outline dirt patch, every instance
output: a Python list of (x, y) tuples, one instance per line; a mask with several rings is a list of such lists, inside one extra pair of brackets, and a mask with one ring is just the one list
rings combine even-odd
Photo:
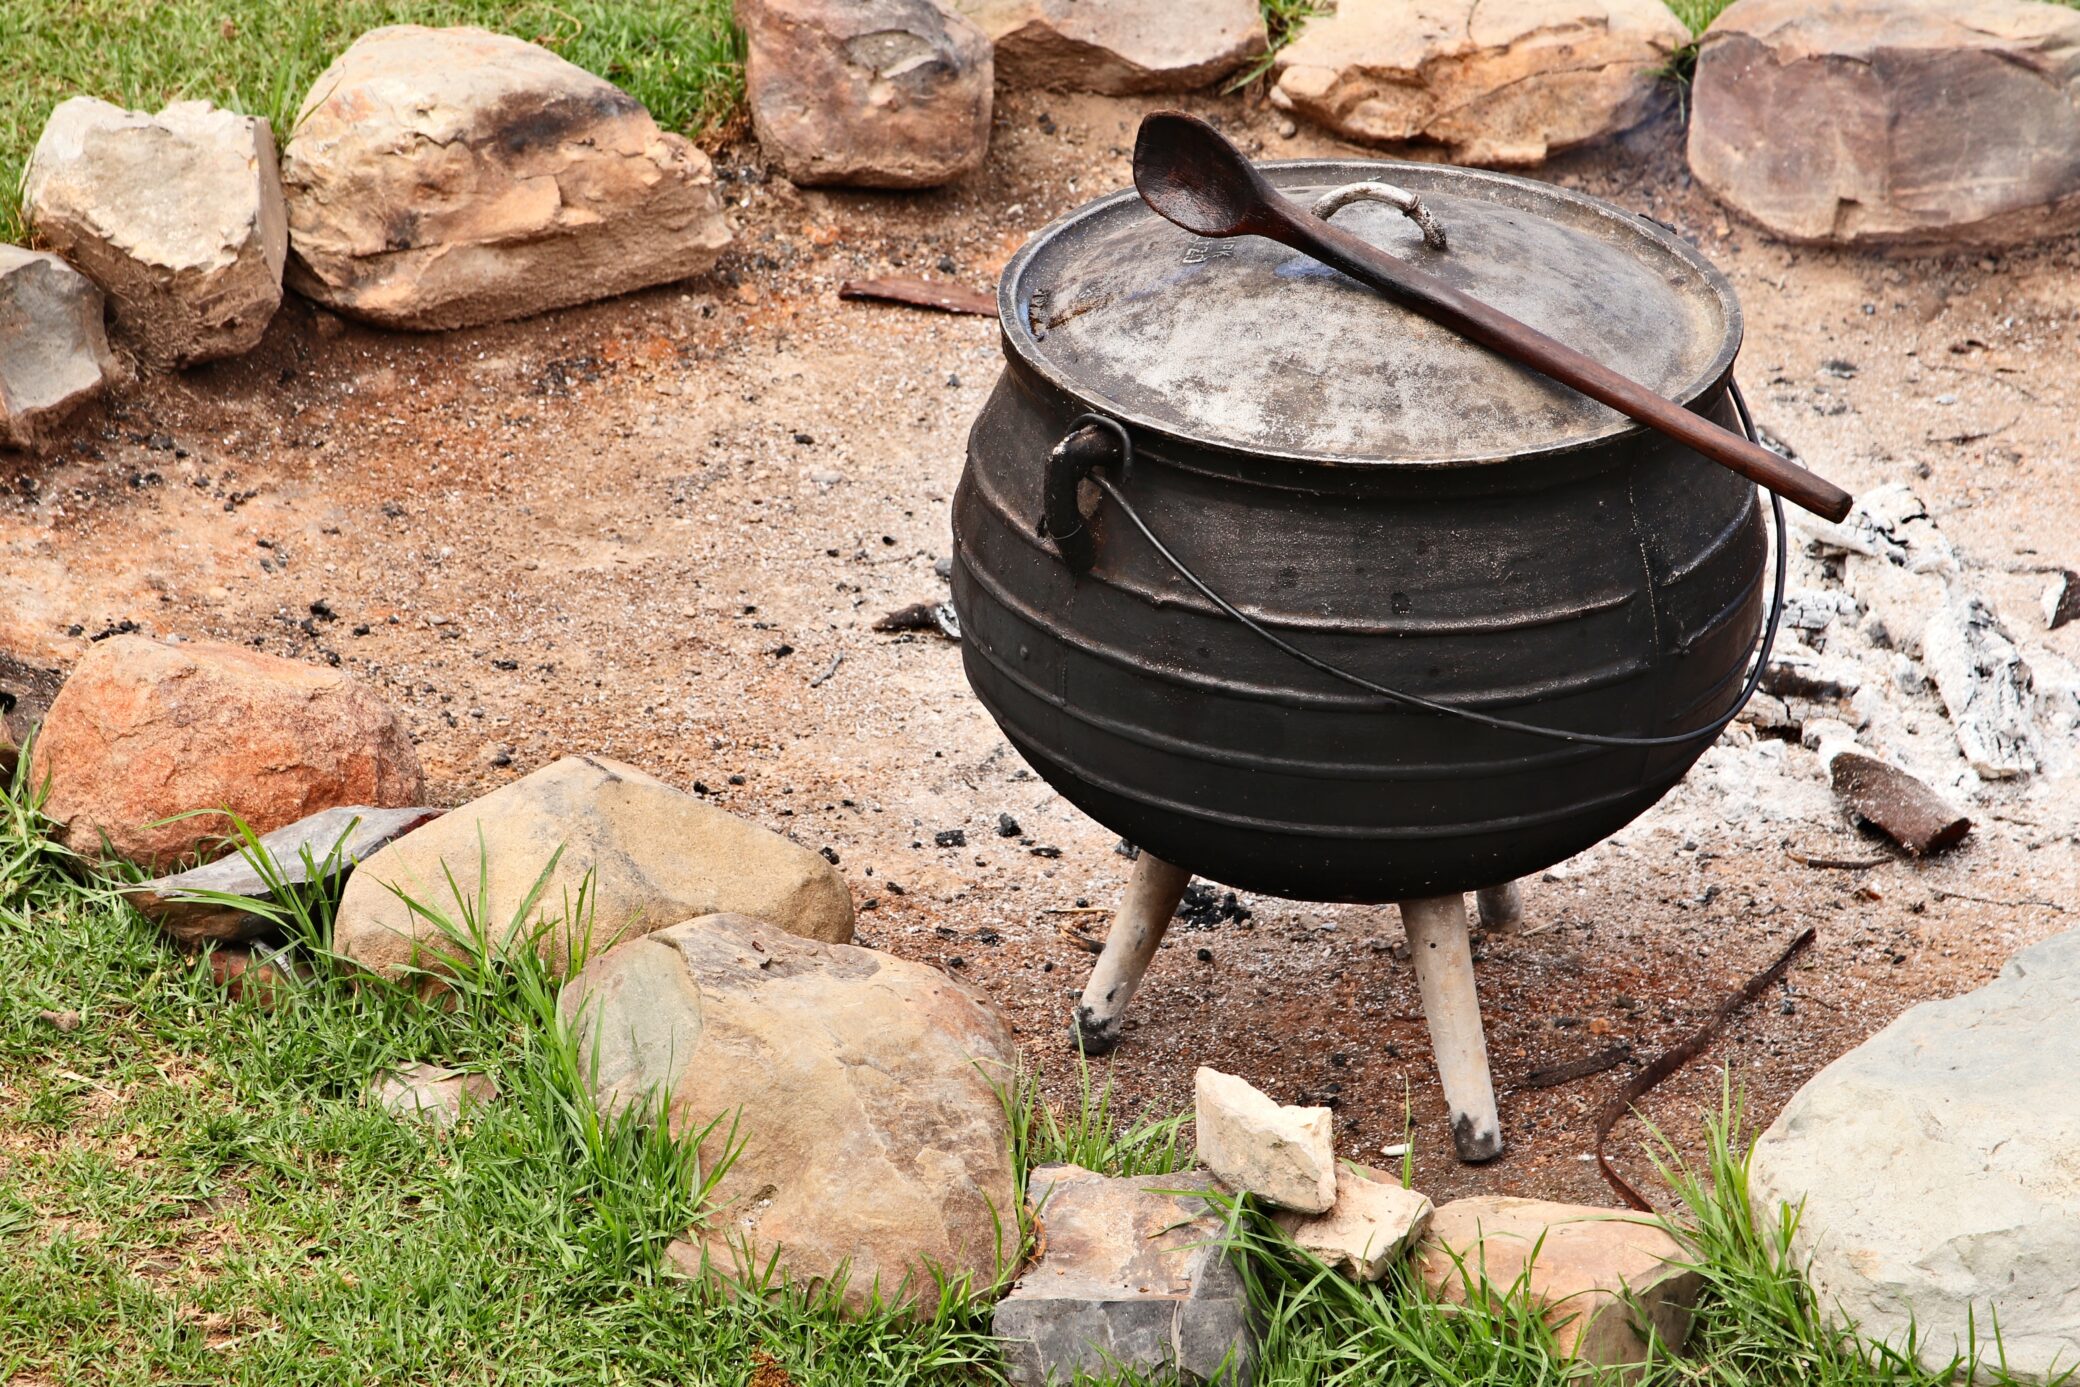
[[(982, 286), (1035, 227), (1124, 182), (1140, 102), (1051, 96), (1003, 101), (989, 168), (953, 189), (925, 195), (806, 194), (766, 178), (744, 147), (719, 156), (740, 240), (708, 278), (524, 323), (425, 337), (376, 333), (291, 305), (253, 357), (139, 385), (95, 416), (56, 459), (0, 463), (0, 645), (31, 664), (65, 666), (97, 635), (119, 629), (235, 640), (352, 669), (400, 707), (441, 801), (456, 802), (573, 750), (621, 756), (835, 856), (860, 902), (863, 940), (965, 977), (1003, 1002), (1058, 1099), (1070, 1089), (1065, 1018), (1091, 962), (1073, 930), (1102, 931), (1103, 917), (1059, 913), (1113, 902), (1130, 868), (1114, 841), (1029, 773), (966, 691), (956, 646), (929, 632), (874, 633), (873, 620), (906, 604), (944, 600), (949, 503), (970, 422), (999, 369), (993, 323), (837, 300), (841, 280), (921, 272)], [(1528, 931), (1481, 941), (1479, 972), (1510, 1154), (1480, 1170), (1453, 1162), (1417, 997), (1393, 912), (1255, 898), (1178, 923), (1138, 999), (1113, 1069), (1126, 1106), (1184, 1107), (1194, 1065), (1212, 1062), (1289, 1099), (1334, 1103), (1343, 1152), (1360, 1158), (1402, 1138), (1404, 1094), (1412, 1106), (1418, 1182), (1437, 1197), (1485, 1191), (1607, 1202), (1588, 1153), (1592, 1118), (1607, 1095), (1810, 924), (1819, 938), (1781, 987), (1650, 1103), (1650, 1115), (1689, 1153), (1725, 1065), (1765, 1118), (1814, 1070), (1916, 1001), (1983, 983), (2016, 948), (2072, 923), (2080, 904), (2070, 784), (1989, 790), (1965, 848), (1925, 864), (1896, 860), (1842, 820), (1808, 751), (1784, 741), (1721, 747), (1671, 799), (1599, 849), (1526, 885)], [(1911, 480), (2026, 649), (2080, 660), (2080, 624), (2047, 635), (2033, 613), (2043, 565), (2075, 566), (2080, 494), (2070, 483), (2076, 381), (2062, 366), (2080, 347), (2080, 252), (2071, 240), (2001, 256), (1904, 261), (1782, 248), (1735, 224), (1690, 185), (1672, 125), (1548, 173), (1676, 227), (1732, 275), (1749, 317), (1742, 376), (1763, 422), (1845, 486)], [(1278, 139), (1272, 115), (1236, 100), (1200, 104), (1265, 158), (1356, 152), (1312, 136)], [(1527, 1076), (1619, 1043), (1638, 1059), (1573, 1085), (1524, 1087)], [(1810, 867), (1803, 857), (1887, 860), (1861, 871)]]

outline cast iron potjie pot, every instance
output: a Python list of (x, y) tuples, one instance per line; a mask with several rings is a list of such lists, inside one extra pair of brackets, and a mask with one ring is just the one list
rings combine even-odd
[[(1050, 454), (1090, 414), (1131, 443), (1101, 471), (1181, 563), (1256, 622), (1312, 655), (1392, 689), (1523, 722), (1611, 736), (1663, 737), (1712, 724), (1737, 704), (1764, 610), (1765, 533), (1756, 487), (1695, 453), (1412, 313), (1305, 256), (1263, 239), (1202, 240), (1158, 218), (1129, 190), (1082, 207), (1041, 232), (1005, 269), (998, 295), (1006, 368), (974, 424), (954, 508), (954, 591), (969, 682), (1019, 752), (1062, 795), (1123, 838), (1196, 875), (1261, 893), (1325, 901), (1387, 902), (1469, 890), (1525, 876), (1586, 849), (1647, 809), (1683, 775), (1713, 734), (1658, 748), (1569, 743), (1397, 705), (1295, 660), (1207, 601), (1089, 481), (1074, 546), (1042, 532)], [(1391, 206), (1359, 202), (1334, 216), (1347, 229), (1727, 426), (1740, 427), (1728, 390), (1742, 325), (1732, 288), (1695, 250), (1658, 226), (1593, 198), (1509, 175), (1437, 165), (1312, 160), (1261, 166), (1276, 187), (1304, 205), (1340, 186), (1376, 179), (1416, 192), (1449, 234), (1439, 250)]]

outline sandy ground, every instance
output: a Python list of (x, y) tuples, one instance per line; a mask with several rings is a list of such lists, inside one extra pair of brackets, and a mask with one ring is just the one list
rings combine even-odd
[[(718, 155), (743, 232), (718, 271), (698, 281), (528, 322), (441, 336), (384, 335), (291, 304), (253, 357), (127, 388), (51, 459), (0, 458), (0, 650), (58, 669), (110, 629), (228, 639), (351, 668), (403, 710), (440, 800), (455, 803), (573, 750), (622, 756), (839, 858), (871, 945), (948, 968), (999, 999), (1058, 1094), (1071, 1082), (1063, 1020), (1092, 960), (1066, 932), (1103, 923), (1068, 911), (1113, 902), (1129, 868), (1112, 835), (1069, 808), (1019, 762), (964, 686), (957, 646), (932, 636), (874, 634), (883, 612), (945, 595), (948, 511), (969, 425), (999, 367), (994, 323), (837, 301), (841, 278), (923, 272), (983, 286), (1033, 228), (1126, 180), (1135, 102), (1014, 96), (1003, 103), (989, 168), (959, 187), (923, 196), (816, 195), (764, 178), (749, 147)], [(1686, 1152), (1726, 1065), (1764, 1118), (1820, 1066), (1918, 1000), (1965, 990), (2080, 911), (2074, 780), (1987, 790), (1967, 847), (1927, 865), (1896, 860), (1836, 812), (1808, 751), (1776, 742), (1723, 747), (1670, 799), (1604, 848), (1526, 885), (1530, 930), (1480, 941), (1478, 970), (1510, 1153), (1477, 1170), (1453, 1161), (1414, 985), (1393, 911), (1252, 899), (1247, 920), (1175, 930), (1154, 965), (1111, 1071), (1128, 1106), (1184, 1107), (1196, 1063), (1235, 1070), (1286, 1099), (1334, 1103), (1344, 1154), (1376, 1157), (1412, 1110), (1419, 1184), (1436, 1195), (1499, 1191), (1609, 1202), (1588, 1152), (1591, 1116), (1636, 1065), (1555, 1089), (1521, 1088), (1527, 1073), (1624, 1042), (1643, 1060), (1682, 1035), (1804, 926), (1819, 938), (1780, 987), (1647, 1107)], [(2028, 653), (2080, 661), (2080, 624), (2047, 634), (2035, 606), (2044, 564), (2080, 565), (2080, 484), (2073, 480), (2080, 246), (2069, 240), (1997, 257), (1898, 260), (1785, 248), (1730, 220), (1689, 182), (1671, 121), (1544, 173), (1675, 225), (1732, 275), (1749, 314), (1742, 373), (1763, 422), (1848, 487), (1911, 480)], [(1308, 134), (1280, 139), (1273, 115), (1234, 99), (1204, 105), (1265, 158), (1352, 151)], [(1803, 867), (1787, 852), (1888, 860), (1860, 872)]]

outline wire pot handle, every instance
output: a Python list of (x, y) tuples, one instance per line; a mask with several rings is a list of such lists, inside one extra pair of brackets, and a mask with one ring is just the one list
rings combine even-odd
[[(1076, 501), (1078, 486), (1086, 478), (1098, 486), (1171, 569), (1220, 610), (1267, 643), (1304, 664), (1392, 703), (1497, 729), (1559, 741), (1617, 748), (1658, 748), (1686, 746), (1717, 737), (1755, 694), (1770, 659), (1783, 610), (1787, 578), (1786, 527), (1782, 497), (1768, 490), (1776, 537), (1772, 598), (1753, 666), (1737, 699), (1721, 715), (1695, 729), (1667, 735), (1639, 736), (1585, 732), (1504, 718), (1382, 685), (1312, 654), (1264, 627), (1214, 590), (1160, 540), (1111, 477), (1099, 473), (1099, 467), (1115, 468), (1123, 478), (1130, 473), (1134, 453), (1131, 437), (1120, 422), (1099, 413), (1079, 415), (1049, 456), (1040, 534), (1053, 540), (1065, 563), (1081, 575), (1095, 562), (1095, 541)], [(1744, 433), (1760, 445), (1758, 432), (1738, 385), (1729, 379), (1728, 388)]]

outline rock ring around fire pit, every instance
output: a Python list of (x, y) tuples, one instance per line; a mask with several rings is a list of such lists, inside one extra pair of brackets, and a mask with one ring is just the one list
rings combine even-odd
[[(1287, 898), (1401, 904), (1461, 1156), (1484, 1160), (1502, 1149), (1475, 994), (1463, 893), (1482, 890), (1495, 918), (1509, 916), (1508, 884), (1594, 845), (1666, 794), (1743, 702), (1764, 614), (1767, 542), (1756, 488), (1688, 449), (1496, 355), (1301, 254), (1261, 239), (1204, 240), (1170, 225), (1124, 191), (1066, 215), (1021, 250), (999, 282), (1005, 369), (973, 427), (954, 509), (954, 591), (969, 682), (1016, 749), (1064, 797), (1143, 850), (1074, 1027), (1087, 1048), (1106, 1048), (1191, 875)], [(1304, 206), (1348, 183), (1385, 182), (1416, 195), (1451, 235), (1440, 250), (1392, 206), (1359, 201), (1338, 212), (1338, 225), (1730, 428), (1745, 423), (1731, 383), (1741, 315), (1729, 284), (1686, 242), (1609, 204), (1526, 179), (1434, 165), (1312, 160), (1263, 167), (1274, 187)]]

